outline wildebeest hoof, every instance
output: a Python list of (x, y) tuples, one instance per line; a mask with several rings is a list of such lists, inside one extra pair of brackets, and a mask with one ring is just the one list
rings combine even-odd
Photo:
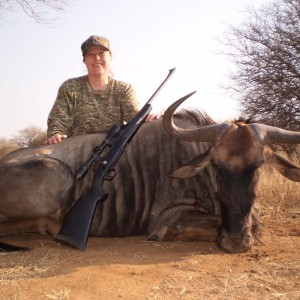
[(57, 235), (61, 227), (61, 226), (58, 222), (53, 219), (49, 217), (43, 217), (45, 218), (41, 218), (37, 219), (36, 226), (36, 230), (39, 234), (44, 235), (49, 234), (52, 236), (53, 236)]
[(150, 240), (155, 241), (153, 240), (160, 241), (171, 241), (175, 240), (175, 239), (177, 235), (171, 228), (167, 226), (163, 226), (156, 231), (151, 234), (147, 237), (147, 240)]

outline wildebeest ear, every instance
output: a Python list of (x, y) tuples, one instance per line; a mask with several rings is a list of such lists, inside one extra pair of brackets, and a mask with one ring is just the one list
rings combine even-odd
[(284, 176), (289, 179), (293, 181), (299, 182), (300, 180), (300, 166), (299, 166), (295, 164), (275, 153), (271, 153), (273, 154), (270, 154), (266, 162), (276, 169), (277, 170)]
[(209, 151), (208, 151), (179, 168), (169, 174), (169, 176), (174, 178), (183, 179), (189, 178), (196, 175), (207, 166), (210, 162), (211, 156)]

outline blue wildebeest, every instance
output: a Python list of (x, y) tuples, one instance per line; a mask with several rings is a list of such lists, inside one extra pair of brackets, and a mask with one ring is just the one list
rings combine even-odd
[[(164, 115), (163, 123), (167, 131), (163, 129), (161, 120), (142, 125), (116, 165), (116, 176), (113, 181), (105, 181), (104, 188), (109, 194), (108, 199), (97, 207), (90, 234), (94, 236), (124, 236), (146, 234), (149, 240), (179, 240), (218, 241), (220, 248), (235, 253), (246, 251), (253, 245), (258, 223), (253, 209), (259, 168), (263, 163), (269, 163), (285, 176), (296, 181), (300, 180), (300, 171), (298, 167), (272, 152), (267, 143), (300, 143), (300, 134), (263, 125), (256, 124), (232, 123), (212, 124), (210, 118), (198, 113), (186, 112), (173, 117), (174, 111), (186, 97), (171, 105)], [(105, 134), (91, 134), (65, 139), (57, 145), (46, 145), (18, 150), (9, 154), (0, 161), (0, 235), (28, 232), (49, 233), (54, 236), (58, 233), (64, 215), (76, 201), (89, 187), (92, 181), (93, 172), (89, 172), (83, 180), (75, 183), (74, 174), (78, 167), (90, 157), (93, 148), (103, 140)]]
[(300, 167), (273, 152), (269, 145), (276, 143), (300, 144), (300, 132), (289, 131), (257, 123), (247, 124), (243, 122), (226, 122), (219, 124), (214, 124), (195, 129), (178, 127), (174, 124), (172, 116), (177, 107), (185, 100), (184, 96), (169, 107), (164, 116), (164, 125), (166, 130), (176, 138), (189, 142), (208, 142), (212, 145), (204, 152), (198, 155), (190, 161), (173, 172), (171, 176), (182, 179), (197, 175), (207, 168), (212, 167), (217, 183), (216, 199), (220, 206), (221, 225), (218, 237), (218, 243), (221, 249), (231, 252), (243, 252), (251, 248), (254, 242), (253, 236), (257, 231), (259, 225), (254, 210), (260, 167), (264, 164), (268, 164), (278, 170), (282, 175), (291, 180), (300, 182)]

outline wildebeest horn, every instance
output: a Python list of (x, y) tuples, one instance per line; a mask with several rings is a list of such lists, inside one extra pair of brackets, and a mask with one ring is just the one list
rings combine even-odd
[(164, 114), (163, 119), (163, 123), (164, 127), (168, 132), (170, 134), (179, 139), (186, 141), (195, 142), (199, 141), (206, 142), (211, 142), (213, 143), (223, 130), (230, 126), (228, 123), (216, 124), (203, 127), (195, 129), (185, 129), (181, 128), (174, 124), (173, 119), (173, 114), (178, 107), (187, 99), (197, 91), (195, 91), (181, 98), (168, 107), (168, 108)]
[(274, 127), (267, 125), (255, 123), (248, 125), (251, 127), (255, 130), (258, 136), (263, 143), (266, 144), (280, 143), (295, 144), (300, 143), (300, 132), (296, 132), (282, 129), (280, 128)]

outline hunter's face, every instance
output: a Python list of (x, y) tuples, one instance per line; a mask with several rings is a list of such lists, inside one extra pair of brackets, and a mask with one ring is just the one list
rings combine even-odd
[(108, 74), (111, 62), (111, 52), (104, 48), (100, 46), (91, 46), (87, 51), (85, 55), (83, 60), (86, 65), (88, 72), (90, 75), (99, 76)]

